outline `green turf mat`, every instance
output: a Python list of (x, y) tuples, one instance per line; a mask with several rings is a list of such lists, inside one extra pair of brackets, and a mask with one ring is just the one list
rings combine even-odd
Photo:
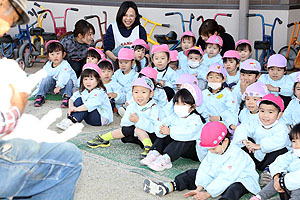
[[(62, 96), (61, 95), (47, 94), (46, 95), (46, 99), (45, 100), (60, 101), (62, 101)], [(36, 97), (32, 96), (34, 97), (31, 97), (27, 100), (32, 100), (33, 101), (34, 100), (35, 102)]]

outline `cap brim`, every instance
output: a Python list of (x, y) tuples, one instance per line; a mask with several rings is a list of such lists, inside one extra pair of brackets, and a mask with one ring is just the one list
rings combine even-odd
[(29, 23), (30, 19), (28, 15), (24, 4), (23, 4), (19, 1), (13, 1), (21, 10), (22, 8), (22, 18), (18, 20), (16, 24), (20, 25), (27, 24)]

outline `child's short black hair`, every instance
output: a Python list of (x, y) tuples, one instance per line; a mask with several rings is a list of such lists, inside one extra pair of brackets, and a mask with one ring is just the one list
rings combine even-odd
[(196, 38), (188, 35), (184, 35), (181, 39), (181, 41), (185, 41), (183, 40), (192, 38), (193, 43), (193, 47), (196, 43)]
[(278, 112), (278, 113), (282, 112), (279, 106), (273, 102), (271, 101), (266, 100), (262, 100), (259, 105), (259, 108), (262, 104), (269, 105), (273, 105), (276, 109)]
[(101, 56), (96, 50), (92, 49), (91, 49), (87, 51), (86, 57), (91, 57), (99, 59), (97, 60), (100, 61), (101, 60)]
[(256, 76), (257, 78), (257, 76), (261, 74), (259, 73), (261, 72), (248, 70), (242, 69), (241, 68), (240, 73), (249, 74), (255, 74)]
[(173, 103), (174, 103), (179, 101), (180, 98), (181, 102), (191, 105), (195, 105), (195, 100), (191, 93), (186, 89), (184, 88), (182, 89), (181, 89), (177, 92), (173, 98)]
[(141, 49), (145, 49), (146, 52), (146, 48), (144, 46), (140, 45), (136, 45), (135, 47), (134, 45), (134, 51)]
[(108, 69), (113, 71), (113, 67), (111, 63), (108, 61), (105, 60), (100, 62), (99, 61), (98, 65), (101, 70)]
[[(220, 73), (214, 72), (215, 73), (219, 74), (220, 75), (221, 75), (223, 81), (225, 78), (222, 73)], [(212, 71), (208, 73), (207, 73), (206, 77), (209, 76), (210, 73), (212, 73), (214, 71)]]
[(238, 51), (242, 51), (248, 48), (251, 53), (252, 51), (252, 49), (250, 45), (246, 43), (242, 43), (240, 44), (236, 47), (237, 52)]
[(85, 88), (83, 84), (83, 79), (86, 77), (91, 77), (91, 76), (95, 77), (98, 83), (97, 87), (102, 88), (105, 92), (106, 90), (106, 89), (99, 75), (95, 70), (90, 69), (86, 69), (81, 72), (80, 85), (79, 89), (80, 93), (85, 90)]
[(193, 54), (200, 55), (202, 57), (201, 53), (197, 50), (190, 50), (188, 53), (188, 55)]
[(232, 135), (228, 129), (227, 128), (227, 133), (223, 139), (220, 143), (221, 146), (222, 142), (225, 142), (223, 141), (227, 138), (229, 141), (230, 143)]
[(223, 58), (223, 63), (225, 63), (230, 59), (234, 59), (238, 65), (239, 61), (240, 63), (240, 60), (236, 58), (230, 58), (227, 57)]
[[(219, 52), (222, 48), (223, 47), (218, 44), (215, 44), (218, 46), (219, 50)], [(206, 43), (205, 46), (206, 49), (207, 47), (207, 45), (210, 44), (215, 45), (211, 43)]]
[(289, 134), (289, 138), (291, 141), (295, 139), (300, 139), (300, 123), (299, 123), (295, 125), (291, 130)]
[[(271, 66), (273, 67), (268, 67), (267, 69), (269, 72), (269, 69), (277, 67), (275, 66)], [(282, 68), (285, 69), (284, 70), (285, 73), (284, 74), (288, 73), (287, 72), (287, 67)], [(283, 67), (278, 67), (281, 68)]]
[(170, 61), (169, 65), (173, 63), (176, 63), (176, 68), (177, 70), (179, 66), (179, 62), (177, 61)]
[(61, 52), (65, 53), (65, 50), (62, 44), (57, 42), (53, 42), (48, 45), (46, 50), (47, 54), (54, 52), (56, 52), (63, 51)]

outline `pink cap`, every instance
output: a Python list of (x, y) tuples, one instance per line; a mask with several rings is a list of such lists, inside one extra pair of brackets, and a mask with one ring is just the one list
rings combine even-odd
[(195, 50), (200, 52), (201, 56), (205, 55), (204, 54), (203, 50), (202, 50), (201, 46), (197, 47), (199, 46), (195, 46), (191, 48), (187, 50), (186, 49), (185, 55), (188, 56), (188, 55), (191, 50)]
[(169, 49), (167, 44), (163, 44), (161, 45), (154, 45), (153, 44), (151, 53), (153, 56), (154, 53), (161, 52), (165, 52), (170, 53)]
[(219, 36), (213, 35), (211, 36), (210, 36), (206, 42), (207, 43), (213, 44), (217, 44), (222, 47), (223, 45), (223, 41), (221, 37)]
[(88, 50), (94, 50), (100, 55), (101, 59), (106, 57), (102, 50), (97, 48), (91, 47), (89, 47)]
[(183, 37), (186, 36), (190, 36), (195, 38), (196, 40), (196, 37), (194, 33), (190, 31), (186, 31), (181, 35), (180, 39), (181, 41)]
[(182, 84), (187, 83), (194, 84), (198, 84), (198, 80), (194, 75), (186, 73), (187, 74), (184, 74), (180, 75), (175, 84)]
[(170, 51), (170, 58), (171, 62), (176, 61), (178, 61), (178, 51), (177, 50), (174, 50)]
[(221, 73), (225, 79), (227, 76), (227, 72), (224, 66), (218, 63), (215, 63), (211, 65), (210, 66), (208, 69), (207, 75), (208, 74), (211, 72)]
[(96, 71), (99, 75), (100, 77), (102, 73), (101, 70), (98, 65), (92, 63), (88, 63), (84, 65), (82, 69), (83, 72), (85, 69), (90, 69)]
[(143, 68), (140, 72), (140, 74), (142, 74), (146, 76), (146, 77), (153, 78), (155, 81), (157, 78), (157, 74), (158, 74), (157, 70), (153, 69), (155, 68), (150, 67), (147, 67)]
[(220, 143), (224, 139), (227, 134), (227, 130), (226, 126), (222, 123), (218, 121), (212, 121), (214, 122), (209, 122), (203, 126), (200, 139), (201, 140), (200, 145), (202, 147), (208, 148), (212, 148), (217, 147)]
[(45, 45), (45, 49), (47, 49), (48, 45), (52, 43), (57, 43), (61, 44), (62, 43), (58, 40), (49, 40)]
[(105, 61), (109, 62), (112, 66), (113, 66), (112, 62), (108, 59), (106, 59), (105, 57), (101, 59), (98, 63), (98, 64)]
[(263, 101), (269, 101), (275, 103), (280, 109), (282, 113), (284, 109), (284, 103), (282, 99), (279, 95), (277, 96), (273, 95), (275, 94), (270, 93), (266, 95), (263, 98), (258, 101), (258, 105), (259, 104)]
[(121, 48), (118, 54), (118, 60), (133, 60), (135, 57), (134, 51), (132, 49), (126, 48)]
[(184, 83), (183, 85), (182, 83), (181, 89), (187, 89), (192, 95), (195, 101), (195, 103), (197, 107), (202, 105), (203, 100), (202, 96), (202, 92), (198, 86), (196, 84)]
[(249, 71), (256, 71), (260, 72), (261, 70), (261, 66), (259, 62), (253, 59), (248, 59), (244, 61), (241, 65), (241, 69), (242, 69)]
[(299, 71), (296, 75), (294, 82), (300, 82), (300, 73)]
[(246, 96), (257, 97), (261, 97), (261, 98), (266, 95), (269, 94), (268, 87), (267, 89), (266, 85), (260, 82), (256, 82), (248, 86), (242, 96), (242, 99), (245, 100)]
[(252, 49), (252, 46), (249, 40), (245, 39), (242, 39), (238, 41), (235, 43), (235, 48), (239, 47), (237, 46), (244, 43), (249, 44)]
[(142, 39), (136, 39), (132, 44), (133, 47), (139, 45), (145, 47), (148, 52), (150, 48), (150, 46)]
[(278, 67), (285, 68), (287, 65), (287, 59), (285, 58), (286, 57), (280, 54), (275, 54), (271, 56), (270, 56), (268, 60), (267, 67), (267, 68), (272, 67)]
[(225, 52), (223, 56), (223, 60), (225, 58), (235, 58), (239, 60), (240, 60), (240, 57), (238, 51), (234, 50), (229, 50)]
[(132, 86), (140, 86), (150, 89), (152, 92), (154, 89), (154, 84), (150, 78), (143, 76), (145, 77), (138, 78), (135, 80)]

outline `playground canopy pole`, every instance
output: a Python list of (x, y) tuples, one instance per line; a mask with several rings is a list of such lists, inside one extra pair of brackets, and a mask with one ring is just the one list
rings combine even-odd
[(246, 16), (247, 13), (249, 13), (249, 0), (240, 0), (239, 3), (239, 39), (248, 39), (248, 28), (249, 22), (247, 17)]

